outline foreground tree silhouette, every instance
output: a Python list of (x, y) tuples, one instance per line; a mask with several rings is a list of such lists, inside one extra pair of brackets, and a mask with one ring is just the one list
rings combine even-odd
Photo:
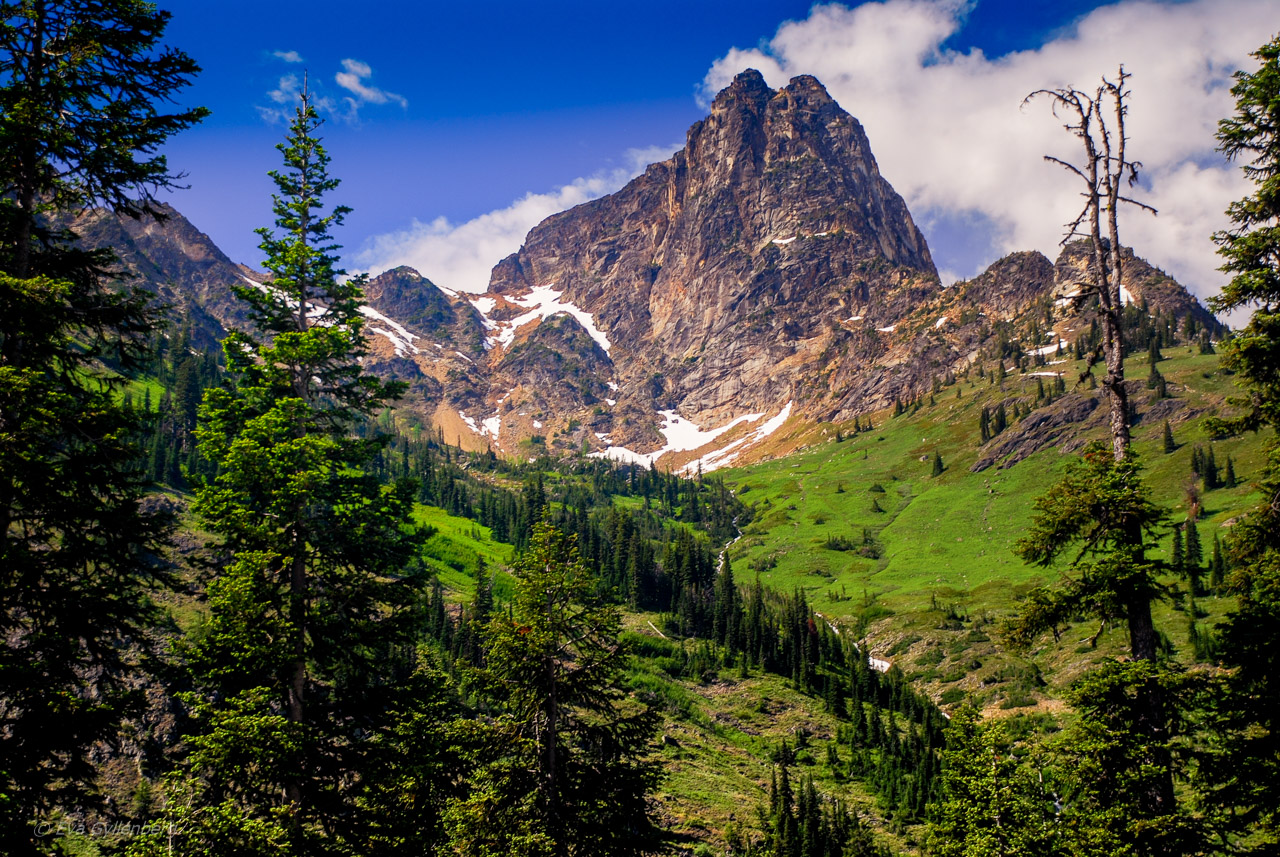
[(259, 230), (271, 277), (261, 287), (245, 285), (236, 292), (248, 305), (258, 333), (233, 332), (223, 341), (230, 384), (205, 394), (198, 433), (201, 453), (218, 466), (217, 479), (199, 490), (195, 507), (219, 541), (226, 565), (208, 587), (210, 614), (206, 629), (186, 650), (197, 692), (186, 697), (201, 728), (192, 738), (188, 775), (170, 788), (174, 829), (180, 831), (183, 854), (360, 853), (361, 814), (355, 809), (368, 778), (369, 754), (395, 733), (389, 712), (406, 709), (403, 695), (413, 688), (415, 626), (422, 582), (404, 571), (419, 541), (409, 522), (414, 485), (381, 485), (365, 470), (383, 445), (380, 439), (360, 439), (353, 432), (402, 388), (363, 373), (359, 361), (365, 350), (360, 303), (362, 278), (341, 279), (330, 231), (342, 222), (346, 208), (325, 209), (322, 197), (339, 183), (327, 173), (329, 158), (314, 133), (321, 123), (305, 91), (281, 150), (285, 167), (271, 174), (280, 192), (273, 199), (278, 231)]
[[(1225, 582), (1227, 590), (1236, 595), (1240, 605), (1221, 628), (1221, 654), (1232, 670), (1227, 693), (1219, 700), (1217, 728), (1220, 737), (1206, 771), (1209, 802), (1234, 831), (1254, 834), (1247, 844), (1256, 853), (1273, 853), (1280, 845), (1280, 445), (1274, 435), (1268, 441), (1267, 458), (1256, 483), (1264, 500), (1232, 529), (1227, 544), (1233, 567)], [(1248, 324), (1226, 346), (1222, 360), (1245, 390), (1244, 413), (1236, 419), (1211, 421), (1211, 428), (1220, 433), (1280, 428), (1280, 37), (1257, 50), (1258, 69), (1235, 74), (1236, 113), (1219, 124), (1220, 149), (1232, 159), (1241, 159), (1245, 175), (1256, 184), (1253, 193), (1228, 207), (1235, 228), (1214, 235), (1231, 281), (1210, 304), (1217, 313), (1252, 308)]]
[(155, 320), (145, 294), (108, 288), (113, 254), (79, 250), (74, 233), (60, 226), (89, 206), (134, 215), (149, 211), (153, 191), (176, 183), (155, 147), (204, 116), (204, 109), (162, 111), (156, 106), (173, 98), (199, 69), (188, 57), (159, 43), (169, 17), (149, 4), (124, 0), (0, 1), (0, 841), (8, 854), (36, 853), (35, 826), (51, 809), (78, 810), (95, 801), (91, 745), (114, 739), (131, 697), (126, 688), (136, 673), (144, 628), (152, 622), (146, 590), (163, 576), (153, 554), (166, 530), (163, 516), (143, 511), (134, 440), (140, 428), (136, 413), (117, 404), (119, 375), (141, 357)]

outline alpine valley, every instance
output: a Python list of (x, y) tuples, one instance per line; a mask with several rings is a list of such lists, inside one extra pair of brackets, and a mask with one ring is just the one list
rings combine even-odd
[[(1033, 251), (1010, 253), (970, 280), (944, 286), (906, 203), (881, 175), (864, 128), (809, 75), (776, 90), (748, 70), (718, 94), (681, 149), (613, 193), (544, 219), (493, 271), (483, 295), (449, 290), (407, 266), (379, 272), (363, 285), (364, 368), (407, 389), (369, 424), (392, 439), (378, 457), (378, 476), (419, 480), (413, 519), (428, 529), (417, 567), (429, 577), (430, 657), (473, 695), (462, 700), (501, 725), (470, 667), (483, 661), (481, 619), (510, 608), (539, 509), (572, 534), (600, 589), (622, 606), (626, 693), (658, 712), (658, 851), (677, 855), (952, 853), (927, 840), (925, 823), (939, 800), (944, 722), (961, 710), (1004, 725), (998, 742), (974, 752), (993, 766), (1032, 757), (1079, 718), (1071, 687), (1128, 650), (1124, 620), (1076, 608), (1020, 647), (1000, 631), (1064, 565), (1037, 565), (1015, 552), (1037, 513), (1036, 502), (1091, 442), (1108, 439), (1108, 408), (1093, 357), (1102, 342), (1089, 243), (1066, 242), (1055, 260)], [(1212, 662), (1214, 630), (1236, 601), (1225, 590), (1227, 533), (1259, 497), (1250, 483), (1267, 457), (1257, 434), (1210, 433), (1204, 418), (1237, 415), (1233, 380), (1215, 352), (1232, 333), (1171, 276), (1125, 249), (1120, 287), (1134, 445), (1155, 502), (1172, 511), (1150, 542), (1151, 556), (1187, 564), (1193, 540), (1205, 586), (1166, 577), (1153, 614), (1165, 652), (1192, 672)], [(190, 508), (192, 486), (218, 470), (197, 455), (200, 389), (220, 384), (220, 340), (251, 322), (233, 287), (271, 290), (271, 277), (231, 260), (178, 211), (165, 206), (162, 219), (87, 213), (71, 223), (85, 244), (115, 251), (121, 280), (154, 293), (170, 315), (154, 367), (132, 377), (127, 397), (160, 415), (147, 473), (165, 487), (149, 499), (183, 521), (170, 554), (184, 584), (165, 597), (164, 640), (209, 638), (209, 571), (224, 562)], [(137, 734), (93, 760), (113, 800), (159, 815), (158, 786), (193, 712), (153, 680)], [(782, 841), (789, 817), (826, 850), (757, 851)]]

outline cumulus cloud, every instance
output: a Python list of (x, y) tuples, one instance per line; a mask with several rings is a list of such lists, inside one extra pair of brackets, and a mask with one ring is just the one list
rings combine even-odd
[(627, 150), (624, 156), (624, 165), (581, 178), (548, 192), (526, 194), (505, 208), (493, 211), (459, 224), (453, 223), (442, 217), (426, 223), (415, 221), (408, 229), (371, 238), (356, 257), (357, 264), (374, 274), (402, 264), (412, 267), (437, 284), (453, 290), (476, 293), (487, 291), (491, 270), (497, 262), (519, 249), (529, 230), (550, 215), (615, 191), (637, 175), (649, 164), (666, 159), (679, 148), (679, 143), (668, 146)]
[[(1248, 190), (1238, 170), (1215, 153), (1215, 123), (1232, 111), (1231, 72), (1255, 62), (1247, 55), (1272, 36), (1275, 0), (1191, 0), (1174, 4), (1128, 0), (1096, 9), (1068, 31), (1040, 47), (991, 60), (978, 49), (963, 53), (944, 49), (943, 44), (962, 26), (968, 3), (961, 0), (885, 0), (849, 9), (839, 5), (814, 6), (806, 20), (784, 23), (772, 39), (756, 48), (730, 50), (709, 68), (700, 97), (706, 102), (744, 68), (756, 67), (775, 89), (799, 73), (816, 75), (840, 104), (863, 123), (883, 174), (905, 198), (934, 247), (936, 264), (951, 276), (971, 276), (1001, 253), (1033, 248), (1055, 258), (1064, 225), (1079, 210), (1078, 179), (1042, 159), (1047, 154), (1078, 162), (1078, 143), (1052, 114), (1047, 99), (1021, 106), (1030, 90), (1070, 86), (1091, 92), (1102, 75), (1114, 76), (1120, 62), (1130, 74), (1130, 154), (1144, 164), (1142, 199), (1160, 210), (1156, 218), (1131, 209), (1122, 220), (1122, 239), (1203, 297), (1215, 293), (1223, 281), (1210, 233), (1227, 225), (1223, 209)], [(976, 230), (965, 240), (955, 228), (939, 241), (929, 224), (968, 223)]]
[(394, 103), (405, 109), (409, 104), (403, 96), (368, 85), (365, 81), (372, 76), (373, 70), (368, 64), (358, 60), (348, 58), (341, 61), (343, 70), (335, 75), (335, 82), (350, 94), (344, 98), (353, 117), (363, 104), (381, 104)]
[(287, 51), (274, 51), (273, 56), (287, 63), (300, 63), (304, 61), (302, 56), (298, 52), (293, 50)]

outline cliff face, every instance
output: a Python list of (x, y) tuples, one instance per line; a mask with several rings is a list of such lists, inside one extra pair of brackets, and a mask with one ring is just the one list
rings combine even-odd
[[(685, 148), (667, 161), (653, 166), (619, 192), (549, 218), (531, 232), (521, 250), (495, 267), (490, 288), (493, 296), (512, 299), (551, 285), (563, 300), (584, 311), (610, 341), (609, 362), (592, 378), (617, 384), (616, 402), (594, 421), (614, 443), (632, 445), (639, 452), (660, 445), (658, 410), (673, 410), (701, 426), (715, 426), (747, 413), (777, 413), (790, 401), (799, 413), (817, 408), (833, 394), (811, 383), (834, 348), (870, 356), (880, 352), (879, 338), (846, 323), (849, 318), (886, 328), (940, 288), (927, 245), (902, 201), (880, 174), (860, 123), (837, 105), (813, 77), (799, 77), (779, 91), (769, 89), (758, 72), (747, 71), (716, 97), (708, 117), (689, 129)], [(495, 383), (516, 385), (518, 378), (499, 367)]]

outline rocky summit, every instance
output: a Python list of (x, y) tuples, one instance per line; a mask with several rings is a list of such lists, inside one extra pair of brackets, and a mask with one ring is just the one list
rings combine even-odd
[[(1044, 359), (1082, 334), (1080, 282), (1087, 277), (1089, 255), (1084, 244), (1067, 245), (1056, 263), (1035, 252), (1013, 253), (970, 281), (942, 288), (926, 242), (902, 199), (880, 174), (864, 129), (812, 76), (802, 76), (773, 91), (757, 71), (746, 71), (715, 97), (708, 116), (690, 127), (683, 149), (651, 166), (619, 191), (547, 218), (530, 232), (520, 250), (497, 264), (485, 295), (455, 293), (402, 266), (373, 277), (366, 286), (369, 367), (411, 383), (406, 406), (451, 442), (510, 455), (541, 451), (589, 453), (677, 468), (714, 468), (762, 452), (781, 426), (854, 419), (932, 391), (941, 378), (992, 357), (995, 336), (1001, 360)], [(172, 303), (228, 327), (241, 324), (228, 284), (263, 277), (232, 263), (178, 213), (161, 224), (93, 218), (79, 226), (89, 241), (116, 246), (125, 264)], [(1191, 315), (1202, 326), (1217, 322), (1173, 279), (1126, 250), (1124, 299), (1168, 321)]]

